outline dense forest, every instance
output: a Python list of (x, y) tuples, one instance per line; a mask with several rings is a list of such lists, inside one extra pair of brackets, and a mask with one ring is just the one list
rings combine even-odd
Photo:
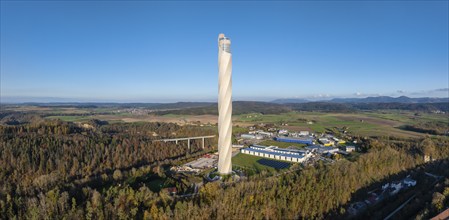
[[(251, 113), (274, 114), (285, 113), (291, 111), (293, 110), (287, 106), (279, 104), (266, 102), (239, 101), (233, 101), (233, 114), (235, 115)], [(162, 115), (168, 114), (173, 114), (196, 115), (203, 115), (207, 114), (214, 115), (218, 115), (218, 108), (216, 103), (205, 106), (179, 109), (173, 110), (169, 110), (159, 111), (155, 113)]]
[[(161, 138), (195, 136), (207, 134), (216, 134), (213, 129), (183, 126), (170, 123), (139, 123), (99, 125), (98, 121), (82, 124), (77, 124), (54, 120), (43, 122), (14, 126), (0, 126), (0, 195), (14, 192), (21, 195), (32, 195), (38, 190), (48, 189), (60, 183), (106, 173), (111, 173), (115, 170), (127, 169), (149, 164), (158, 161), (171, 160), (203, 149), (200, 142), (192, 141), (190, 152), (187, 148), (187, 143), (178, 144), (153, 141)], [(206, 142), (206, 147), (210, 148), (213, 139)]]
[[(361, 147), (364, 152), (354, 161), (343, 159), (331, 165), (318, 164), (279, 175), (263, 172), (252, 176), (243, 182), (222, 184), (217, 182), (205, 184), (200, 190), (198, 195), (190, 197), (173, 197), (161, 192), (152, 191), (146, 184), (130, 184), (123, 180), (129, 177), (138, 177), (148, 173), (156, 175), (162, 175), (159, 164), (171, 164), (180, 158), (186, 158), (190, 154), (185, 147), (178, 148), (173, 144), (153, 141), (161, 137), (188, 136), (214, 134), (215, 130), (211, 128), (182, 126), (166, 123), (125, 123), (109, 124), (95, 121), (85, 124), (68, 123), (56, 120), (36, 122), (18, 125), (0, 125), (0, 219), (94, 219), (239, 219), (284, 218), (291, 219), (344, 218), (346, 214), (346, 207), (356, 191), (397, 173), (417, 168), (424, 165), (423, 155), (431, 156), (440, 175), (449, 176), (448, 169), (440, 169), (449, 166), (449, 140), (445, 137), (417, 139), (380, 138), (368, 138), (363, 140)], [(96, 177), (102, 179), (96, 185), (78, 184)], [(439, 193), (444, 196), (439, 200), (443, 206), (449, 204), (449, 196)], [(191, 152), (201, 152), (201, 147), (193, 142)]]
[(435, 135), (449, 135), (449, 119), (448, 117), (448, 122), (444, 122), (440, 121), (436, 122), (431, 122), (419, 123), (412, 125), (405, 125), (401, 127), (402, 129), (407, 130), (423, 133), (425, 133)]

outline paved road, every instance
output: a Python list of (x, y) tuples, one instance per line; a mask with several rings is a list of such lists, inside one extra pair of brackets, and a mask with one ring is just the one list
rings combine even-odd
[(400, 206), (389, 215), (385, 218), (383, 219), (386, 220), (387, 220), (394, 216), (398, 211), (399, 211), (407, 204), (415, 197), (416, 197), (416, 194), (415, 194), (412, 196)]

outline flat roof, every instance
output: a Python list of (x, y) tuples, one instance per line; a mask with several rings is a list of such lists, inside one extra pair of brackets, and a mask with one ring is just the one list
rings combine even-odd
[(308, 151), (306, 150), (292, 149), (277, 148), (276, 149), (276, 150), (289, 152), (298, 153), (305, 153)]
[(290, 140), (295, 140), (308, 141), (312, 141), (313, 139), (309, 137), (278, 137), (280, 136), (276, 137), (277, 139)]
[(268, 148), (268, 146), (258, 145), (254, 145), (256, 144), (250, 146), (256, 147), (263, 148)]
[(251, 148), (244, 148), (244, 150), (246, 150), (260, 153), (264, 153), (273, 155), (289, 157), (301, 159), (301, 158), (305, 158), (304, 157), (303, 155), (289, 154), (274, 152), (270, 151), (262, 150)]
[(279, 151), (293, 153), (305, 153), (308, 151), (306, 150), (292, 149), (284, 148), (280, 148), (276, 146), (268, 146), (256, 145), (252, 145), (248, 148), (260, 148), (272, 151)]

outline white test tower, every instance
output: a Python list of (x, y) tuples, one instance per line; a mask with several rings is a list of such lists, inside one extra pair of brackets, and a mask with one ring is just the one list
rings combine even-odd
[(224, 34), (219, 34), (218, 39), (218, 58), (219, 80), (218, 109), (219, 113), (218, 124), (219, 137), (218, 144), (219, 159), (218, 164), (218, 172), (221, 174), (230, 174), (232, 171), (232, 166), (231, 162), (232, 154), (232, 119), (231, 121), (232, 113), (232, 65), (231, 42)]

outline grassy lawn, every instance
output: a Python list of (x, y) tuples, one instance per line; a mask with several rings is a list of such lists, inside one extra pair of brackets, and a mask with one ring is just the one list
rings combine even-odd
[(269, 166), (263, 165), (257, 162), (258, 160), (263, 159), (269, 159), (267, 158), (259, 157), (251, 155), (240, 153), (238, 154), (232, 158), (232, 164), (237, 166), (238, 167), (242, 167), (251, 169), (256, 171), (257, 172), (262, 172), (260, 171), (265, 170), (271, 172), (273, 172), (277, 170)]
[(232, 131), (233, 134), (240, 133), (246, 133), (248, 132), (248, 128), (244, 127), (241, 127), (233, 126)]
[(305, 147), (307, 145), (303, 144), (293, 143), (280, 142), (272, 140), (266, 140), (261, 142), (260, 141), (259, 145), (268, 146), (276, 146), (282, 148), (289, 148), (287, 147), (293, 146), (299, 149), (301, 149)]

